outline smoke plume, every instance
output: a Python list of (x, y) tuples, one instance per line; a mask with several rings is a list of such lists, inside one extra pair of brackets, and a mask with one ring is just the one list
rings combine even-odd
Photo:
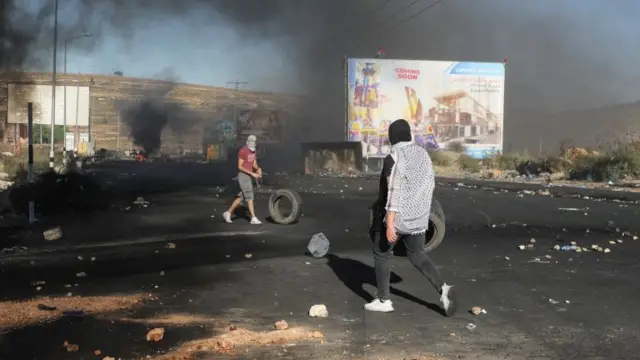
[[(499, 0), (470, 1), (452, 0), (296, 0), (244, 0), (240, 1), (212, 0), (62, 0), (59, 39), (87, 31), (93, 34), (92, 38), (72, 43), (76, 51), (90, 51), (100, 46), (104, 35), (117, 36), (125, 40), (147, 25), (171, 20), (182, 21), (194, 31), (217, 24), (224, 24), (239, 40), (237, 47), (243, 49), (277, 40), (281, 46), (267, 55), (273, 58), (276, 51), (283, 51), (281, 65), (255, 68), (253, 59), (221, 53), (215, 61), (236, 63), (247, 69), (246, 79), (258, 89), (305, 93), (308, 100), (296, 116), (304, 140), (336, 140), (344, 138), (344, 57), (373, 57), (378, 47), (384, 47), (388, 58), (473, 61), (499, 61), (508, 56), (505, 120), (506, 139), (517, 148), (531, 140), (531, 130), (542, 129), (561, 137), (571, 137), (580, 125), (580, 116), (570, 116), (545, 123), (545, 113), (597, 107), (640, 99), (640, 92), (636, 85), (640, 79), (640, 73), (629, 71), (629, 67), (640, 59), (635, 40), (640, 3), (633, 0), (618, 0), (615, 7), (591, 0), (549, 0), (527, 1)], [(50, 64), (53, 1), (1, 0), (0, 19), (4, 23), (1, 36), (3, 69), (21, 70)], [(192, 56), (198, 56), (198, 50), (208, 44), (194, 43)], [(168, 70), (180, 77), (179, 64)], [(609, 128), (617, 125), (603, 121)], [(164, 106), (157, 111), (169, 111)]]

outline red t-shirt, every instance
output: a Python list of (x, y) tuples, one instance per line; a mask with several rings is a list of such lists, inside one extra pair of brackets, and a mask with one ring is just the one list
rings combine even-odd
[(243, 160), (243, 167), (246, 171), (251, 172), (253, 172), (254, 165), (256, 160), (256, 153), (252, 151), (246, 146), (242, 147), (244, 148), (241, 148), (238, 154), (238, 158)]

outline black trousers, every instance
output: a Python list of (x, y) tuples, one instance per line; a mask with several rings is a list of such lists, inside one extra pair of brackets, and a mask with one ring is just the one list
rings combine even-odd
[(433, 262), (427, 255), (424, 249), (425, 237), (425, 233), (421, 234), (409, 235), (399, 234), (397, 242), (393, 244), (389, 243), (386, 237), (386, 232), (375, 231), (371, 231), (371, 235), (373, 239), (374, 264), (377, 284), (377, 298), (382, 301), (389, 300), (390, 296), (390, 285), (391, 267), (390, 260), (393, 254), (394, 245), (399, 242), (403, 241), (407, 250), (408, 257), (412, 264), (428, 279), (439, 293), (444, 283), (440, 273)]

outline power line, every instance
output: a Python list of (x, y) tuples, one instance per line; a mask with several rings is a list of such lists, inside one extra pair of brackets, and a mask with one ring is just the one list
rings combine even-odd
[[(420, 2), (425, 0), (413, 0), (412, 2), (404, 6), (398, 11), (389, 16), (386, 20), (378, 23), (373, 27), (378, 27), (378, 30), (384, 29), (387, 30), (394, 29), (404, 24), (444, 1), (445, 0), (438, 0), (428, 5), (421, 10), (386, 28), (385, 27), (386, 24), (390, 24), (393, 22), (388, 20), (395, 18), (403, 13), (408, 9), (412, 7)], [(370, 16), (378, 12), (384, 8), (392, 0), (387, 0), (372, 10), (368, 12), (365, 16)], [(299, 60), (305, 56), (310, 54), (306, 53), (304, 54), (300, 54), (295, 57), (290, 62), (295, 62)], [(342, 28), (342, 33), (348, 30), (352, 25), (350, 24)]]
[(394, 29), (403, 25), (425, 12), (438, 5), (442, 3), (445, 0), (437, 0), (432, 3), (426, 6), (426, 7), (419, 11), (406, 18), (400, 22), (386, 29), (389, 30)]
[(377, 7), (375, 8), (366, 15), (369, 16), (370, 16), (375, 14), (384, 8), (386, 5), (387, 4), (391, 2), (391, 0), (385, 0), (384, 2)]
[(409, 4), (403, 7), (398, 11), (387, 17), (387, 19), (379, 23), (375, 26), (379, 26), (383, 27), (387, 24), (392, 22), (389, 20), (394, 18), (401, 14), (406, 10), (410, 8), (414, 5), (424, 0), (414, 0)]

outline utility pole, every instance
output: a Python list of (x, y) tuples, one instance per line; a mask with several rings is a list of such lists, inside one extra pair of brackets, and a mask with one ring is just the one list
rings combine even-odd
[(227, 82), (228, 86), (229, 84), (233, 84), (236, 91), (239, 91), (241, 85), (248, 85), (248, 82), (246, 81), (241, 81), (235, 80), (237, 81), (231, 81)]
[[(64, 104), (63, 109), (64, 113), (63, 120), (63, 138), (64, 136), (63, 145), (63, 162), (66, 166), (67, 154), (67, 103), (67, 86), (65, 83), (64, 88)], [(73, 41), (78, 39), (88, 37), (92, 35), (89, 33), (84, 33), (79, 35), (67, 38), (64, 41), (64, 74), (67, 75), (67, 60), (68, 44)], [(76, 85), (76, 120), (74, 132), (74, 157), (77, 150), (78, 124), (77, 120), (78, 113), (78, 109), (79, 85)]]
[(57, 34), (58, 12), (58, 0), (54, 0), (54, 13), (53, 56), (52, 80), (51, 111), (51, 119), (50, 142), (49, 165), (52, 170), (54, 167), (54, 142), (55, 136), (56, 104), (55, 98), (56, 92), (56, 80), (57, 48)]
[(543, 132), (541, 129), (540, 133), (539, 142), (539, 150), (538, 157), (540, 157), (542, 156), (543, 140)]
[[(241, 81), (235, 80), (237, 81), (231, 81), (227, 82), (228, 86), (229, 84), (233, 84), (236, 91), (239, 91), (241, 85), (246, 85), (249, 83), (246, 81)], [(233, 120), (236, 127), (237, 125), (237, 106), (238, 105), (234, 104), (234, 118)]]

